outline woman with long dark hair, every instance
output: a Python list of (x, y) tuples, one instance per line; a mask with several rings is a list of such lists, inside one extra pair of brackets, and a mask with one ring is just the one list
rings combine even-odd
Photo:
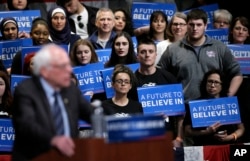
[(118, 64), (130, 64), (137, 63), (136, 55), (135, 55), (133, 42), (130, 35), (126, 32), (123, 32), (119, 33), (115, 36), (110, 57), (108, 62), (105, 63), (105, 67), (113, 67)]
[(10, 86), (10, 82), (9, 77), (6, 72), (2, 71), (0, 71), (0, 117), (11, 117), (11, 109), (10, 109), (12, 104), (13, 98), (11, 92)]
[[(245, 130), (244, 123), (234, 124), (222, 125), (218, 122), (214, 123), (208, 127), (201, 127), (193, 128), (192, 126), (191, 115), (190, 110), (188, 104), (186, 107), (186, 113), (185, 118), (183, 123), (184, 125), (184, 132), (186, 136), (191, 137), (192, 137), (194, 144), (194, 145), (199, 146), (211, 145), (230, 144), (238, 142), (241, 142), (241, 140)], [(227, 96), (226, 85), (227, 87), (226, 82), (224, 74), (219, 70), (214, 69), (207, 72), (204, 76), (202, 81), (200, 85), (201, 96), (202, 97), (198, 99), (213, 99)]]

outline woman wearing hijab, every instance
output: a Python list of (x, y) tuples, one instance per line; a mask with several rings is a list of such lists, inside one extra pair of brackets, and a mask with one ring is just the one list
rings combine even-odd
[(58, 7), (51, 8), (48, 13), (48, 17), (47, 17), (50, 35), (50, 40), (54, 43), (58, 44), (59, 45), (68, 45), (70, 49), (71, 46), (72, 47), (75, 42), (79, 39), (80, 39), (80, 36), (73, 33), (71, 33), (69, 22), (65, 11), (62, 7), (56, 6)]
[(7, 17), (3, 19), (0, 24), (1, 33), (2, 37), (1, 36), (0, 40), (15, 40), (21, 38), (28, 38), (31, 36), (27, 33), (23, 32), (19, 33), (19, 28), (16, 20), (12, 17)]

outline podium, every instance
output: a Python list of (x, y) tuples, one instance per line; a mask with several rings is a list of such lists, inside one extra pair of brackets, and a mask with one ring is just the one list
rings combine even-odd
[(119, 161), (174, 161), (174, 153), (172, 141), (172, 132), (167, 132), (165, 136), (145, 140), (141, 141), (128, 142), (116, 143), (106, 143), (104, 139), (87, 138), (81, 139), (75, 139), (76, 148), (75, 155), (70, 158), (63, 156), (53, 149), (46, 153), (40, 155), (31, 161)]

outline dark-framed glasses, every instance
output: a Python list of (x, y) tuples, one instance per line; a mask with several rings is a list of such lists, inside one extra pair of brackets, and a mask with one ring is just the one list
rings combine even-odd
[(215, 23), (220, 24), (229, 25), (230, 23), (226, 21), (215, 21)]
[(172, 25), (176, 27), (178, 26), (182, 27), (188, 25), (185, 23), (173, 23)]
[(131, 81), (129, 80), (125, 80), (119, 79), (114, 81), (117, 83), (120, 84), (131, 84)]
[(77, 15), (78, 27), (82, 29), (84, 26), (84, 24), (80, 21), (82, 20), (82, 16), (80, 14), (78, 17)]
[(210, 85), (218, 86), (222, 84), (223, 83), (215, 80), (207, 80), (207, 84)]

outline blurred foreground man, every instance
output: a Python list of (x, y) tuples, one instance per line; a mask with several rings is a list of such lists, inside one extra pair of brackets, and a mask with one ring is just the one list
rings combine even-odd
[(69, 157), (73, 155), (75, 146), (72, 138), (78, 137), (78, 120), (82, 119), (90, 123), (90, 116), (93, 110), (92, 106), (83, 98), (81, 92), (71, 81), (71, 75), (72, 69), (68, 55), (64, 49), (54, 44), (44, 45), (34, 56), (34, 68), (33, 72), (34, 76), (23, 81), (15, 88), (13, 106), (12, 108), (13, 112), (13, 123), (15, 130), (15, 138), (12, 157), (12, 161), (25, 161), (30, 160), (38, 155), (47, 151), (53, 148), (57, 149), (61, 154)]

